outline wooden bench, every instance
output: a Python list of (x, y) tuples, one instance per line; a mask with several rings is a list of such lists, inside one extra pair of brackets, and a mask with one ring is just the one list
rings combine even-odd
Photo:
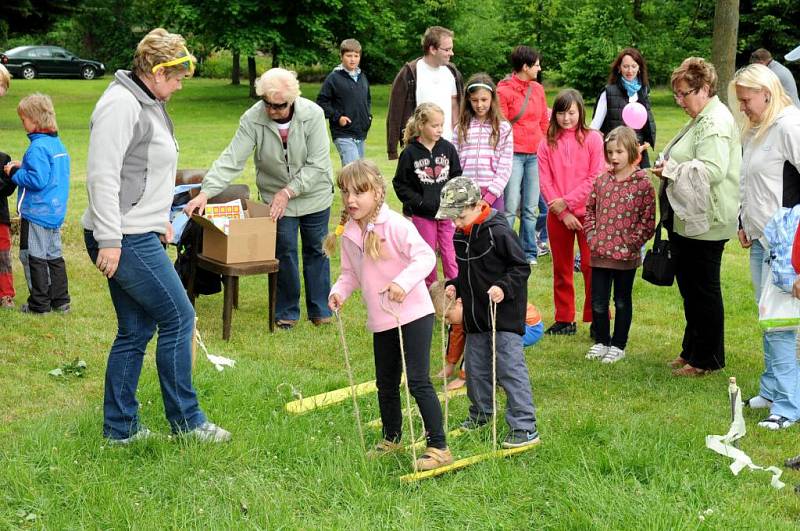
[[(200, 254), (197, 257), (196, 267), (200, 267), (213, 273), (222, 275), (223, 291), (223, 340), (230, 340), (232, 313), (234, 307), (238, 309), (239, 289), (239, 277), (262, 274), (268, 274), (269, 331), (274, 332), (275, 296), (277, 285), (277, 275), (279, 267), (279, 260), (272, 260), (234, 264), (226, 264)], [(193, 292), (195, 268), (192, 272), (190, 288), (186, 291), (193, 306), (195, 297)]]

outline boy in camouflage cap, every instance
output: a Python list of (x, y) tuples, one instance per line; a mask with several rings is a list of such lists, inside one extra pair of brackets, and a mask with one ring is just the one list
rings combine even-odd
[(531, 385), (523, 351), (522, 337), (524, 333), (527, 301), (527, 279), (531, 271), (516, 234), (511, 230), (503, 216), (482, 201), (478, 186), (466, 176), (449, 180), (442, 190), (437, 219), (450, 218), (455, 224), (454, 247), (459, 268), (457, 277), (447, 283), (446, 293), (449, 298), (461, 297), (463, 305), (463, 324), (466, 335), (465, 360), (468, 393), (471, 403), (468, 417), (461, 426), (466, 429), (477, 428), (488, 422), (492, 412), (492, 323), (489, 310), (490, 300), (497, 304), (495, 321), (496, 337), (497, 381), (507, 394), (506, 420), (511, 429), (502, 444), (504, 448), (514, 448), (539, 443)]

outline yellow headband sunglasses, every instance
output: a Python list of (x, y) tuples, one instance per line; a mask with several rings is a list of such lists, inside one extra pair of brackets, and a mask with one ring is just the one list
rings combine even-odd
[(159, 68), (164, 68), (178, 65), (185, 63), (185, 68), (187, 69), (190, 76), (194, 74), (195, 68), (194, 58), (192, 56), (185, 47), (183, 48), (185, 55), (169, 61), (157, 64), (151, 70), (154, 75)]

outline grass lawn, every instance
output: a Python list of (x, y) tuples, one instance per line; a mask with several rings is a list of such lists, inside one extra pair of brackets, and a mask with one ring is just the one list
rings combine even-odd
[[(194, 377), (202, 405), (211, 419), (234, 433), (230, 445), (208, 446), (170, 441), (150, 346), (139, 388), (142, 421), (163, 437), (127, 448), (106, 448), (101, 437), (104, 363), (117, 327), (106, 283), (85, 256), (79, 220), (87, 201), (84, 187), (89, 116), (110, 77), (94, 81), (48, 80), (14, 81), (8, 95), (0, 101), (0, 148), (19, 158), (28, 143), (14, 109), (18, 100), (38, 90), (53, 95), (63, 138), (72, 156), (72, 195), (63, 239), (74, 309), (69, 315), (36, 317), (3, 311), (0, 332), (0, 528), (129, 528), (380, 529), (384, 528), (611, 529), (795, 529), (800, 506), (792, 488), (800, 476), (791, 470), (783, 475), (788, 487), (778, 492), (769, 486), (769, 475), (745, 471), (734, 478), (727, 459), (704, 449), (704, 436), (728, 431), (727, 377), (736, 376), (747, 398), (757, 391), (763, 359), (745, 252), (731, 242), (723, 256), (723, 288), (726, 305), (727, 369), (703, 379), (673, 379), (664, 363), (678, 354), (684, 317), (677, 288), (657, 288), (638, 279), (634, 289), (635, 315), (626, 359), (609, 367), (586, 361), (583, 355), (591, 345), (585, 325), (574, 338), (548, 337), (527, 351), (542, 440), (539, 448), (506, 460), (484, 462), (457, 473), (411, 485), (401, 485), (397, 478), (411, 469), (408, 456), (366, 462), (360, 449), (350, 403), (292, 417), (283, 410), (293, 387), (308, 396), (348, 385), (336, 327), (317, 329), (304, 320), (291, 332), (268, 333), (265, 278), (244, 278), (230, 342), (221, 341), (221, 294), (198, 299), (199, 327), (212, 353), (237, 359), (237, 367), (220, 373), (199, 357)], [(251, 105), (246, 88), (200, 79), (188, 81), (169, 105), (181, 147), (180, 167), (207, 168), (229, 142), (242, 111)], [(777, 465), (800, 451), (796, 427), (776, 434), (755, 426), (765, 412), (745, 411), (749, 433), (740, 445), (760, 465)], [(357, 381), (374, 379), (370, 334), (366, 332), (364, 307), (356, 296), (346, 304), (343, 316)], [(373, 88), (375, 120), (366, 151), (391, 179), (395, 164), (385, 159), (386, 86)], [(545, 256), (531, 274), (527, 293), (550, 325), (553, 313), (551, 260)], [(653, 98), (660, 148), (686, 119), (666, 90), (657, 90)], [(450, 440), (456, 458), (485, 452), (491, 444), (491, 429)], [(78, 357), (89, 365), (83, 378), (55, 379), (47, 372)], [(374, 393), (359, 399), (364, 421), (379, 417)], [(467, 415), (466, 397), (450, 403), (451, 427)], [(14, 251), (17, 304), (25, 301), (27, 289)], [(437, 329), (432, 350), (432, 370), (439, 370), (441, 346)], [(242, 179), (255, 194), (253, 166), (249, 164)], [(313, 99), (319, 86), (303, 85), (304, 95)], [(378, 432), (365, 428), (368, 441), (378, 441)]]

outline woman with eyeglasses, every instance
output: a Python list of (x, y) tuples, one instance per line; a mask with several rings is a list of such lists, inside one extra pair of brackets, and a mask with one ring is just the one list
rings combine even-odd
[(169, 221), (178, 157), (178, 144), (165, 106), (172, 94), (181, 89), (183, 79), (193, 73), (195, 58), (189, 53), (181, 36), (159, 28), (147, 34), (136, 47), (132, 71), (117, 71), (114, 79), (98, 101), (92, 115), (87, 165), (88, 206), (82, 218), (86, 248), (92, 260), (107, 280), (118, 323), (118, 331), (110, 352), (105, 377), (104, 416), (103, 434), (110, 445), (126, 445), (153, 435), (140, 420), (136, 394), (146, 348), (157, 328), (158, 336), (155, 359), (167, 419), (174, 434), (209, 442), (224, 442), (232, 438), (230, 433), (208, 421), (199, 406), (192, 380), (192, 342), (195, 320), (194, 310), (162, 243), (171, 239), (172, 229)]
[(203, 212), (208, 199), (219, 193), (241, 174), (248, 159), (252, 155), (256, 171), (256, 183), (261, 199), (270, 206), (270, 216), (277, 221), (276, 256), (280, 263), (278, 275), (275, 320), (280, 328), (291, 329), (300, 319), (300, 283), (298, 253), (298, 230), (302, 241), (302, 256), (307, 316), (316, 325), (330, 323), (331, 315), (327, 300), (330, 289), (330, 265), (322, 247), (323, 241), (328, 232), (328, 224), (333, 195), (333, 181), (329, 142), (323, 110), (313, 101), (300, 97), (301, 92), (295, 73), (281, 68), (273, 68), (264, 73), (256, 82), (256, 93), (262, 98), (241, 116), (238, 129), (230, 143), (205, 175), (200, 192), (185, 208), (186, 213)]
[(671, 84), (676, 102), (689, 115), (690, 120), (666, 146), (652, 171), (662, 179), (660, 193), (661, 223), (667, 228), (674, 262), (676, 279), (683, 302), (686, 323), (680, 354), (669, 363), (675, 376), (699, 376), (725, 367), (724, 332), (724, 314), (720, 280), (721, 257), (726, 242), (736, 235), (739, 200), (739, 171), (742, 158), (738, 130), (731, 112), (717, 96), (717, 75), (713, 65), (701, 58), (689, 57), (672, 73)]
[(632, 102), (637, 102), (644, 106), (647, 112), (647, 121), (640, 129), (636, 129), (637, 139), (642, 148), (640, 165), (641, 169), (650, 167), (648, 148), (655, 147), (656, 127), (650, 104), (649, 95), (650, 91), (647, 66), (645, 59), (636, 48), (625, 48), (618, 55), (611, 65), (608, 83), (598, 97), (590, 127), (600, 131), (605, 135), (618, 126), (626, 125), (622, 117), (622, 112), (625, 106)]

